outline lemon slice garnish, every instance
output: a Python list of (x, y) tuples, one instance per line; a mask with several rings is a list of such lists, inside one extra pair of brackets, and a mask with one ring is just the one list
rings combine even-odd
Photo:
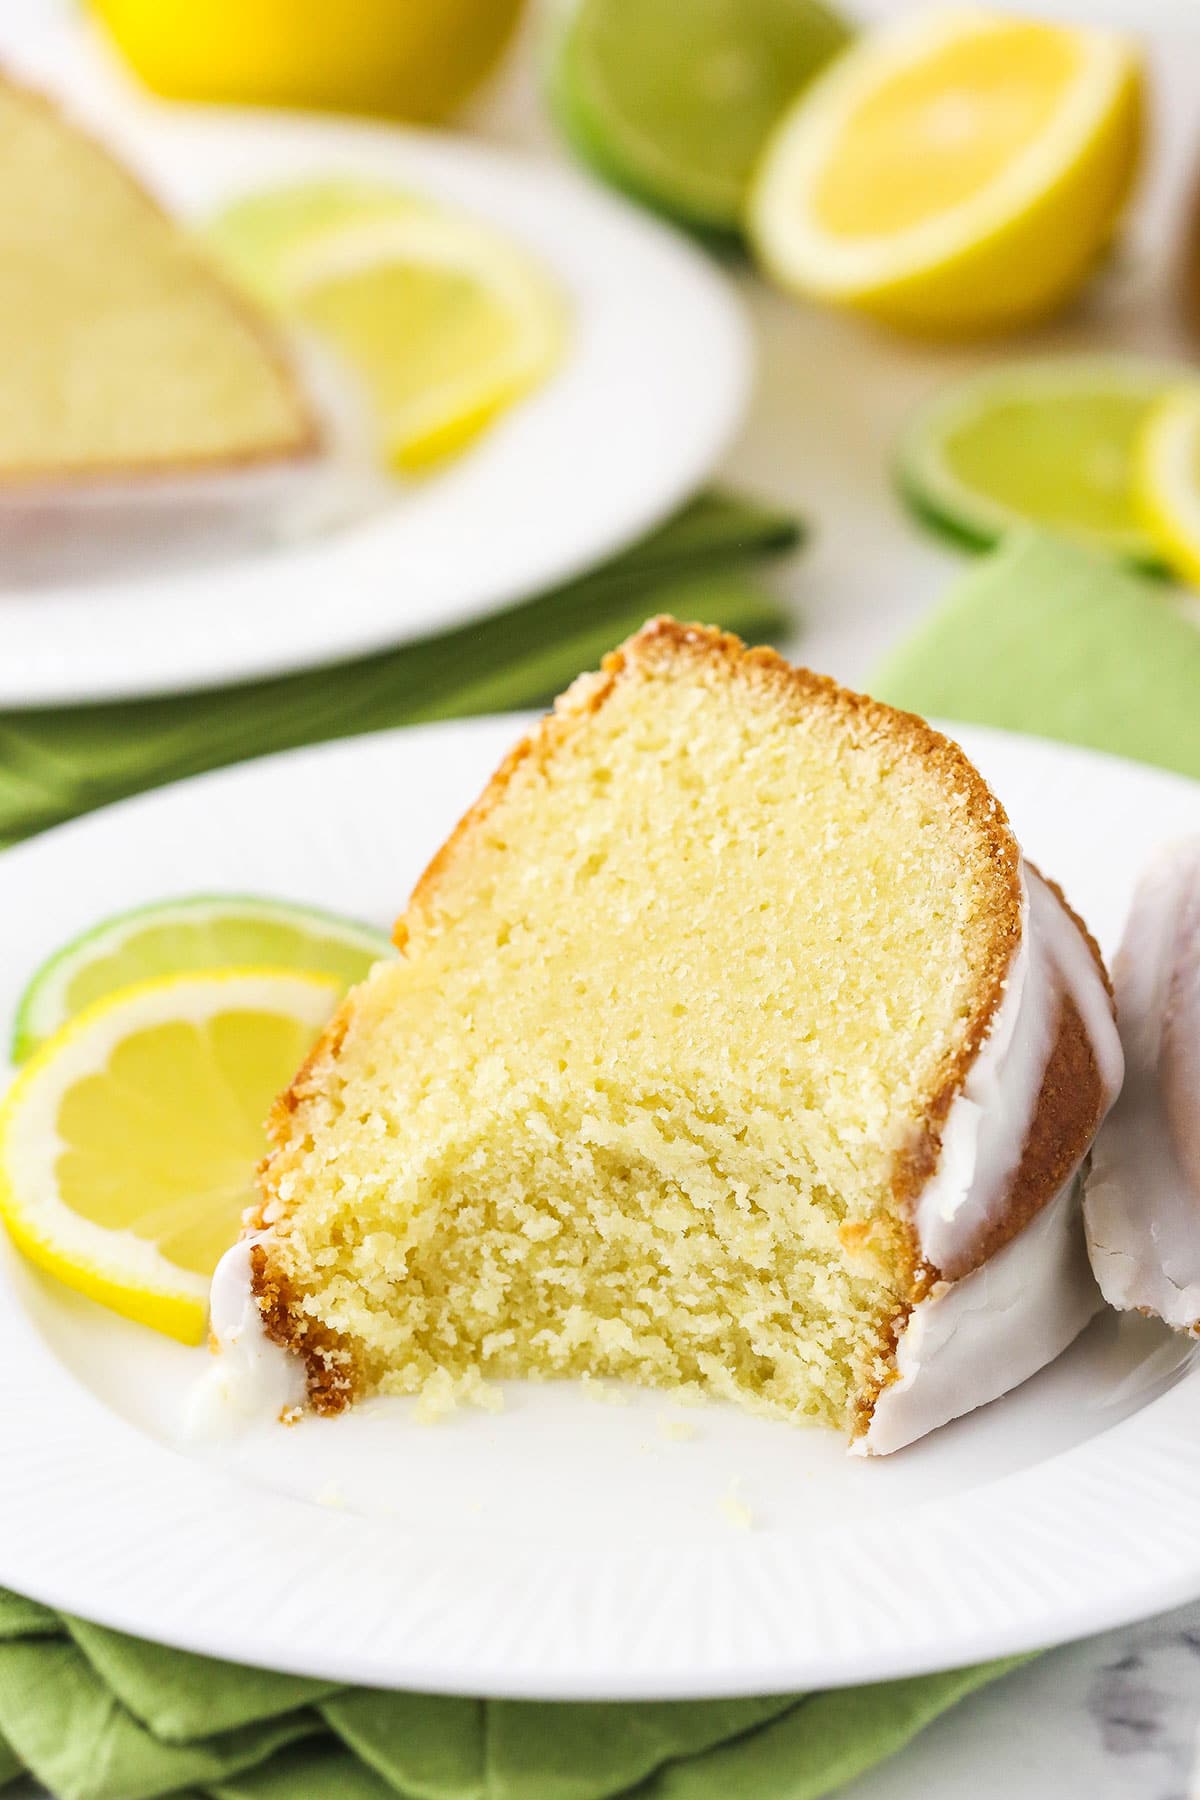
[(1134, 473), (1135, 494), (1143, 522), (1164, 561), (1186, 580), (1200, 585), (1200, 381), (1186, 383), (1164, 397), (1147, 419), (1136, 450)]
[(200, 1342), (205, 1332), (209, 1279), (222, 1252), (237, 1238), (242, 1212), (253, 1201), (255, 1168), (267, 1149), (263, 1120), (331, 1015), (343, 989), (339, 981), (295, 971), (246, 969), (170, 978), (127, 988), (85, 1010), (42, 1046), (23, 1069), (0, 1107), (0, 1213), (15, 1243), (30, 1259), (71, 1287), (120, 1313), (187, 1343)]

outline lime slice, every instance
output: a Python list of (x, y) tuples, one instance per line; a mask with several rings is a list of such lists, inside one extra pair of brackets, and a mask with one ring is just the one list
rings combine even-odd
[(255, 1170), (267, 1147), (263, 1120), (331, 1015), (342, 989), (337, 981), (292, 971), (256, 969), (187, 976), (125, 989), (80, 1013), (26, 1064), (0, 1107), (0, 1215), (17, 1245), (30, 1259), (71, 1287), (124, 1315), (191, 1344), (205, 1332), (209, 1279), (221, 1254), (237, 1237), (243, 1211), (255, 1198)]
[(324, 340), (356, 378), (375, 408), (384, 457), (398, 468), (416, 472), (468, 445), (498, 413), (547, 378), (560, 361), (566, 341), (567, 310), (564, 297), (548, 275), (515, 244), (476, 220), (369, 182), (320, 182), (239, 201), (209, 228), (212, 243), (253, 291)]
[(817, 0), (691, 0), (683, 18), (677, 0), (578, 0), (568, 11), (552, 51), (549, 94), (560, 127), (585, 160), (616, 184), (683, 221), (720, 230), (737, 229), (753, 166), (772, 127), (797, 92), (850, 39), (849, 27)]
[(392, 953), (389, 938), (371, 927), (305, 906), (254, 897), (213, 895), (160, 901), (110, 918), (61, 948), (35, 974), (19, 1002), (11, 1055), (19, 1064), (75, 1014), (123, 988), (164, 977), (241, 966), (267, 966), (302, 970), (331, 977), (344, 989), (361, 979), (373, 962)]
[(1134, 483), (1139, 514), (1164, 562), (1185, 580), (1200, 586), (1200, 383), (1194, 379), (1167, 394), (1149, 413), (1136, 447)]
[(252, 193), (233, 202), (207, 224), (205, 236), (216, 253), (264, 305), (285, 307), (290, 297), (289, 268), (296, 253), (344, 229), (375, 220), (405, 217), (422, 209), (421, 201), (384, 183), (359, 178), (341, 177), (308, 181), (298, 185)]
[(970, 543), (988, 546), (1021, 522), (1033, 522), (1132, 562), (1154, 564), (1157, 552), (1139, 514), (1133, 488), (1133, 454), (1138, 437), (1154, 405), (1179, 378), (1179, 369), (1133, 359), (1109, 357), (1054, 360), (997, 366), (942, 389), (914, 415), (901, 440), (895, 469), (901, 491), (920, 515)]

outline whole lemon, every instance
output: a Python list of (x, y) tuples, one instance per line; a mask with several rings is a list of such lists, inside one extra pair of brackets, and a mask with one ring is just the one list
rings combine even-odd
[(372, 113), (423, 121), (443, 118), (488, 71), (504, 46), (520, 10), (519, 0), (328, 0), (93, 0), (93, 7), (127, 61), (150, 88), (169, 97)]

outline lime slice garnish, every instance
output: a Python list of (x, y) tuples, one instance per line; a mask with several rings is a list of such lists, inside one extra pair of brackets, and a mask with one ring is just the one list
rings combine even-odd
[(1139, 513), (1133, 486), (1133, 457), (1139, 435), (1153, 407), (1179, 378), (1179, 369), (1123, 357), (1089, 357), (1010, 364), (989, 369), (940, 390), (914, 415), (899, 444), (896, 466), (900, 489), (920, 515), (969, 542), (988, 546), (1018, 524), (1032, 522), (1136, 563), (1154, 563), (1157, 552)]
[(176, 978), (126, 988), (72, 1018), (26, 1065), (0, 1107), (0, 1214), (17, 1246), (33, 1261), (76, 1290), (141, 1323), (193, 1344), (205, 1331), (209, 1279), (222, 1252), (237, 1239), (243, 1212), (255, 1199), (255, 1171), (267, 1148), (264, 1121), (273, 1100), (293, 1075), (336, 1006), (342, 986), (336, 980), (288, 970), (245, 969)]
[(673, 215), (704, 227), (736, 229), (753, 167), (776, 120), (808, 80), (849, 40), (850, 28), (818, 0), (692, 0), (683, 17), (677, 0), (578, 0), (569, 10), (552, 51), (550, 98), (562, 128), (583, 157), (609, 179)]
[(14, 1033), (13, 1060), (20, 1063), (70, 1018), (107, 996), (136, 984), (187, 973), (250, 966), (296, 969), (330, 977), (344, 989), (361, 979), (373, 962), (392, 953), (389, 938), (369, 926), (312, 908), (275, 900), (233, 895), (207, 895), (160, 901), (110, 918), (61, 948), (34, 974), (19, 1003)]

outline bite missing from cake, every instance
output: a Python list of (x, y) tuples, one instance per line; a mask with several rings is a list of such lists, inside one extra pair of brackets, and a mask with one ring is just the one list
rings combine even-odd
[(510, 756), (422, 877), (395, 934), (401, 953), (352, 993), (275, 1112), (248, 1262), (264, 1332), (304, 1364), (310, 1405), (333, 1413), (368, 1392), (421, 1394), (428, 1407), (476, 1394), (499, 1377), (598, 1374), (709, 1393), (774, 1417), (831, 1423), (867, 1452), (888, 1452), (1022, 1380), (1068, 1344), (1100, 1302), (1083, 1254), (1077, 1175), (1122, 1074), (1111, 1003), (1098, 952), (1055, 888), (1025, 864), (1001, 807), (959, 749), (926, 725), (714, 631), (658, 619), (576, 684)]

